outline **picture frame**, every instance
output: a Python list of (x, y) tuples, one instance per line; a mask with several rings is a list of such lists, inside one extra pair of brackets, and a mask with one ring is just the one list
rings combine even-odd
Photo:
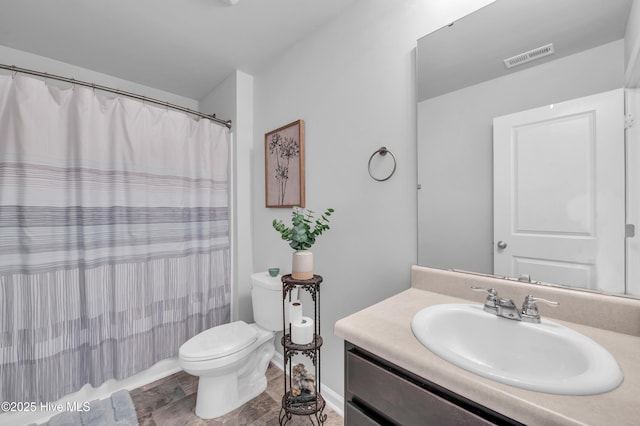
[(305, 162), (304, 139), (304, 120), (297, 120), (265, 134), (265, 203), (266, 207), (282, 208), (305, 207)]

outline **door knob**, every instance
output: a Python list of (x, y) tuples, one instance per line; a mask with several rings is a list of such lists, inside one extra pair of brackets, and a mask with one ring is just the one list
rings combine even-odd
[(500, 241), (497, 243), (497, 247), (500, 249), (505, 249), (507, 247), (507, 243), (504, 242), (504, 241)]

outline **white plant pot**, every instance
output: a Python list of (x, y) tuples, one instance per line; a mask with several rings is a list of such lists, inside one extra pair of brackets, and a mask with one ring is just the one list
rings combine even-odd
[(305, 280), (313, 278), (313, 253), (308, 250), (298, 250), (293, 253), (292, 264), (292, 278), (301, 280)]

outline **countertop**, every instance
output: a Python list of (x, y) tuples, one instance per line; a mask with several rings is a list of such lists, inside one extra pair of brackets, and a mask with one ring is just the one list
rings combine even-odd
[(447, 303), (478, 303), (478, 300), (468, 300), (418, 288), (411, 288), (336, 322), (334, 331), (336, 335), (415, 374), (527, 425), (640, 425), (640, 337), (556, 319), (551, 319), (589, 337), (607, 349), (617, 361), (624, 374), (624, 381), (618, 388), (607, 393), (588, 396), (565, 396), (529, 391), (486, 379), (458, 367), (442, 359), (420, 344), (413, 334), (410, 324), (415, 313), (428, 306)]

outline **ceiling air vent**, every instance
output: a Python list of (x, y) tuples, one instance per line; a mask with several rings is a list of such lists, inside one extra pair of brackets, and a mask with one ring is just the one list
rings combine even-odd
[(551, 43), (544, 46), (537, 48), (531, 50), (506, 59), (504, 59), (505, 67), (510, 68), (550, 55), (554, 53), (554, 47)]

